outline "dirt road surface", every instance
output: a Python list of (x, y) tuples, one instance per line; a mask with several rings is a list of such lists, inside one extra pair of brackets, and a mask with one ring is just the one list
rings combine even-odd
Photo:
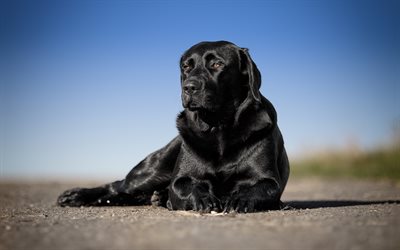
[[(78, 184), (52, 182), (38, 183), (12, 183), (3, 181), (0, 185), (0, 250), (29, 249), (152, 249), (250, 249), (363, 249), (400, 249), (400, 184), (369, 181), (339, 180), (299, 179), (290, 181), (282, 200), (294, 209), (281, 211), (273, 211), (250, 214), (211, 214), (203, 215), (192, 212), (172, 212), (162, 208), (154, 208), (150, 206), (132, 207), (98, 207), (62, 208), (55, 205), (56, 196), (61, 192)], [(93, 187), (93, 183), (87, 182), (79, 185)]]

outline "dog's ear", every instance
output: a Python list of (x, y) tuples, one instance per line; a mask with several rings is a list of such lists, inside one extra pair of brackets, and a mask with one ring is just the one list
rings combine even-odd
[(240, 69), (242, 73), (243, 74), (248, 76), (248, 80), (249, 90), (250, 90), (253, 97), (257, 102), (261, 102), (261, 95), (259, 91), (259, 90), (261, 86), (261, 75), (256, 65), (250, 56), (247, 48), (241, 48), (239, 49), (240, 61)]

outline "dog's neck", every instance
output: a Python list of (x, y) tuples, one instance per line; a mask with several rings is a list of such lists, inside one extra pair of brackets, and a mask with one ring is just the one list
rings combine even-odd
[(201, 111), (196, 111), (195, 117), (197, 118), (198, 122), (201, 122), (206, 124), (209, 128), (210, 129), (214, 127), (219, 127), (224, 126), (229, 123), (230, 120), (232, 120), (233, 116), (222, 112), (213, 112), (205, 111), (199, 110)]
[(186, 109), (178, 115), (177, 122), (177, 127), (186, 144), (195, 148), (201, 148), (202, 151), (213, 152), (219, 157), (223, 156), (232, 145), (236, 145), (242, 143), (256, 134), (259, 134), (252, 139), (257, 140), (262, 138), (261, 133), (267, 129), (272, 129), (276, 124), (276, 113), (272, 105), (263, 96), (262, 103), (257, 102), (250, 96), (232, 113), (226, 113), (222, 115), (216, 112), (209, 112), (191, 111)]
[(243, 106), (243, 103), (249, 103), (248, 98), (242, 98), (238, 97), (233, 99), (233, 101), (226, 103), (222, 107), (215, 111), (203, 110), (198, 110), (194, 112), (192, 117), (195, 119), (202, 129), (200, 130), (206, 130), (214, 128), (223, 128), (230, 127), (234, 126), (235, 120), (237, 116), (237, 112), (241, 109), (239, 107)]

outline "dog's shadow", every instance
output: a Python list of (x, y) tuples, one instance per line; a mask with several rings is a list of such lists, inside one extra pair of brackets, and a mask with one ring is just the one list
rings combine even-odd
[(305, 209), (328, 208), (341, 207), (356, 206), (374, 205), (379, 204), (400, 204), (400, 200), (378, 200), (372, 201), (350, 200), (292, 200), (290, 201), (284, 201), (285, 208), (288, 209)]

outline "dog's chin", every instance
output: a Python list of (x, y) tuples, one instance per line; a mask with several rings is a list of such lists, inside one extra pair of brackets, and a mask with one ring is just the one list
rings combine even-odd
[(188, 110), (192, 112), (200, 111), (204, 109), (202, 107), (194, 106), (190, 106), (186, 108), (188, 109)]
[(205, 114), (208, 113), (214, 113), (216, 112), (215, 108), (211, 107), (207, 107), (200, 105), (192, 104), (194, 105), (189, 105), (185, 108), (192, 112), (197, 112)]

